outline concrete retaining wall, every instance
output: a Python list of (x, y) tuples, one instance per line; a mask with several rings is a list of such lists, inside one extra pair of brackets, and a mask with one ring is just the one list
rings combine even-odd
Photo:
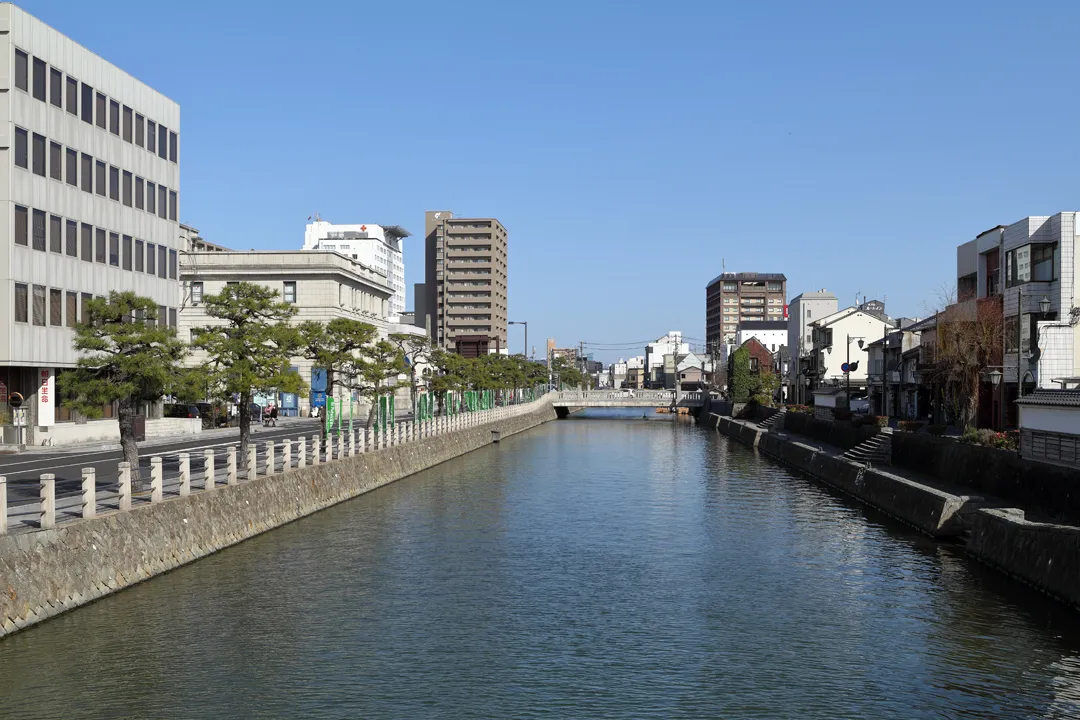
[(983, 509), (975, 515), (967, 548), (970, 554), (988, 564), (1074, 607), (1080, 607), (1080, 528), (1027, 521), (1022, 510), (1010, 509)]
[(162, 418), (158, 419), (147, 419), (145, 428), (147, 440), (157, 437), (180, 435), (193, 435), (203, 432), (202, 420), (198, 418)]
[(0, 637), (182, 565), (266, 531), (492, 443), (492, 430), (499, 430), (503, 437), (529, 429), (556, 417), (549, 400), (541, 400), (534, 410), (509, 418), (386, 449), (211, 490), (69, 524), (56, 529), (0, 537)]

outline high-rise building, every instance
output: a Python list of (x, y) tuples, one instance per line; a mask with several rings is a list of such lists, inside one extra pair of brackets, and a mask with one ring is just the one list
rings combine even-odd
[(76, 365), (72, 328), (85, 314), (87, 301), (117, 291), (131, 290), (160, 304), (159, 323), (176, 326), (181, 295), (178, 277), (178, 251), (185, 249), (178, 222), (180, 194), (179, 136), (180, 109), (177, 103), (15, 6), (0, 3), (0, 25), (5, 29), (0, 58), (0, 77), (5, 78), (0, 107), (8, 140), (0, 151), (0, 214), (5, 219), (0, 224), (0, 406), (5, 406), (12, 392), (23, 394), (28, 415), (27, 442), (59, 444), (112, 435), (116, 430), (114, 407), (103, 408), (105, 419), (81, 423), (53, 391), (56, 375)]
[(471, 355), (506, 350), (507, 339), (508, 233), (500, 222), (493, 218), (458, 218), (448, 211), (427, 211), (425, 225), (426, 283), (416, 288), (416, 297), (423, 300), (425, 308), (416, 307), (416, 324), (427, 328), (429, 338), (437, 346)]
[(404, 267), (401, 241), (412, 234), (402, 227), (394, 225), (357, 224), (337, 225), (318, 219), (306, 225), (303, 249), (337, 252), (362, 263), (386, 275), (393, 291), (388, 310), (389, 317), (399, 316), (406, 311), (406, 290), (404, 276)]
[(743, 320), (764, 321), (781, 321), (786, 319), (786, 276), (780, 273), (729, 273), (725, 272), (713, 279), (706, 287), (706, 344), (711, 348), (734, 344), (739, 322)]

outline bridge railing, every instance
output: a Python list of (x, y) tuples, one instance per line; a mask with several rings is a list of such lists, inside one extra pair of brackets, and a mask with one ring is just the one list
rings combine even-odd
[(576, 400), (583, 401), (598, 401), (609, 400), (613, 401), (624, 400), (656, 400), (673, 401), (675, 395), (674, 391), (668, 390), (603, 390), (581, 391), (564, 390), (555, 393), (555, 400), (568, 401)]

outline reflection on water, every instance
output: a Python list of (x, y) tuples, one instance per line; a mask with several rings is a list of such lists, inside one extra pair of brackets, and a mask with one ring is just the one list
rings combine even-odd
[(956, 548), (931, 542), (720, 436), (669, 416), (596, 412), (552, 423), (270, 533), (0, 643), (0, 716), (27, 718), (206, 718), (294, 717), (315, 718), (1067, 718), (1080, 714), (1080, 632), (1071, 612), (970, 561)]

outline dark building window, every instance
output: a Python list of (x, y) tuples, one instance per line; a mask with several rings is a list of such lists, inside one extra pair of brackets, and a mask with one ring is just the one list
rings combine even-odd
[(123, 139), (128, 142), (132, 142), (133, 136), (133, 111), (130, 107), (124, 106), (123, 111)]
[(100, 92), (95, 95), (95, 117), (97, 126), (105, 130), (107, 126), (106, 121), (106, 96)]
[(91, 225), (82, 222), (81, 227), (81, 260), (88, 262), (93, 262), (93, 229)]
[(63, 253), (63, 220), (60, 216), (50, 215), (49, 220), (49, 237), (50, 251), (57, 253)]
[(146, 210), (152, 214), (156, 213), (156, 188), (154, 183), (147, 181), (147, 196), (146, 200), (147, 204)]
[(46, 304), (46, 287), (38, 285), (33, 285), (32, 290), (32, 296), (33, 324), (36, 326), (45, 326)]
[(125, 206), (132, 207), (132, 188), (133, 176), (131, 172), (125, 171), (123, 173), (122, 201)]
[(146, 273), (152, 275), (156, 275), (156, 246), (152, 243), (146, 243)]
[(66, 224), (66, 255), (78, 258), (78, 224), (73, 220), (68, 220)]
[(135, 176), (135, 194), (134, 205), (136, 209), (144, 210), (144, 182), (142, 178)]
[(78, 116), (78, 81), (69, 76), (66, 79), (66, 108), (67, 112), (74, 115)]
[(144, 117), (136, 112), (135, 117), (135, 144), (140, 147), (144, 147)]
[(24, 246), (28, 246), (28, 235), (29, 221), (28, 208), (16, 205), (15, 208), (15, 244)]
[(32, 171), (36, 174), (44, 177), (46, 173), (46, 140), (44, 136), (34, 133), (32, 136)]
[(169, 326), (175, 329), (177, 326), (177, 312), (176, 308), (172, 308), (170, 307), (168, 311), (169, 317)]
[(88, 293), (81, 293), (81, 322), (85, 324), (88, 322), (89, 316), (89, 312), (88, 304), (93, 298), (92, 294)]
[(81, 83), (81, 100), (82, 106), (81, 117), (83, 121), (88, 123), (93, 124), (94, 96), (94, 89), (86, 83)]
[(169, 160), (172, 162), (178, 162), (178, 135), (174, 132), (170, 131), (169, 136)]
[(83, 153), (81, 156), (82, 190), (89, 193), (93, 193), (93, 160), (90, 155)]
[(107, 196), (106, 181), (106, 164), (101, 161), (96, 161), (95, 168), (95, 189), (97, 194), (103, 196)]
[(32, 238), (33, 250), (46, 251), (46, 215), (44, 211), (38, 210), (33, 210), (32, 215)]
[(168, 129), (163, 125), (159, 125), (158, 130), (158, 154), (160, 158), (167, 159)]
[(75, 327), (78, 320), (78, 294), (74, 292), (68, 291), (66, 294), (66, 299), (67, 327)]
[(167, 277), (167, 248), (162, 245), (158, 245), (158, 277), (165, 280)]
[(178, 259), (176, 250), (169, 249), (169, 279), (176, 280), (178, 276), (177, 258)]
[(59, 143), (50, 142), (50, 177), (58, 181), (62, 180), (63, 160), (63, 148)]
[(29, 165), (28, 136), (27, 130), (15, 127), (15, 164), (19, 167), (28, 169)]
[(151, 120), (147, 119), (147, 134), (146, 138), (147, 142), (147, 150), (151, 152), (156, 152), (156, 124)]
[(95, 228), (95, 261), (105, 265), (107, 256), (106, 249), (106, 231), (101, 228)]
[(35, 57), (33, 60), (33, 95), (37, 100), (46, 101), (47, 72), (48, 68), (44, 61)]
[(15, 54), (15, 83), (17, 88), (25, 91), (29, 91), (28, 80), (28, 54), (20, 50), (16, 49)]
[(293, 304), (296, 302), (296, 281), (287, 281), (283, 283), (283, 302)]
[(144, 256), (145, 254), (144, 241), (136, 238), (135, 243), (135, 253), (134, 270), (137, 272), (144, 272)]
[(120, 135), (120, 104), (114, 100), (110, 100), (109, 111), (109, 131), (115, 135)]
[(169, 219), (173, 221), (177, 221), (177, 192), (170, 190), (169, 193)]
[(109, 233), (109, 265), (116, 267), (120, 267), (120, 239), (118, 233)]
[(120, 169), (114, 166), (109, 166), (109, 198), (115, 200), (120, 200)]
[(50, 100), (51, 104), (59, 108), (63, 108), (63, 90), (64, 86), (63, 79), (63, 73), (54, 68), (50, 68)]
[(49, 292), (49, 324), (53, 326), (62, 326), (63, 322), (63, 294), (61, 290), (53, 288)]
[(167, 219), (167, 188), (162, 185), (158, 185), (158, 216), (163, 219)]
[(14, 318), (15, 322), (28, 323), (28, 285), (20, 283), (15, 283), (14, 314)]
[(73, 186), (78, 186), (78, 153), (73, 149), (67, 147), (66, 152), (67, 159), (66, 166), (66, 182)]
[(128, 235), (124, 235), (122, 245), (122, 266), (124, 270), (132, 270), (132, 237)]

